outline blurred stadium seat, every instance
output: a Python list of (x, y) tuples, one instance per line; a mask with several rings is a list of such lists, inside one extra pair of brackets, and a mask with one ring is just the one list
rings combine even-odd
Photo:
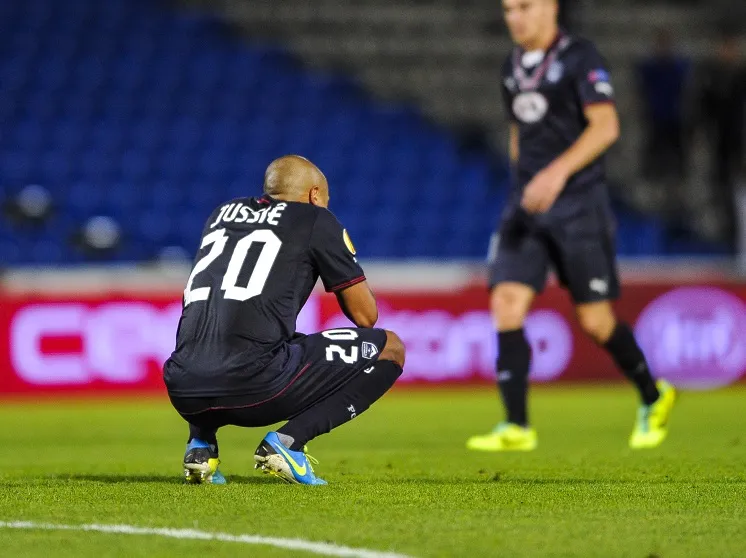
[[(84, 222), (95, 215), (111, 216), (121, 223), (124, 241), (112, 260), (127, 261), (155, 258), (166, 245), (193, 251), (208, 212), (224, 199), (258, 191), (265, 166), (275, 156), (297, 152), (314, 160), (327, 174), (332, 185), (332, 209), (349, 228), (361, 252), (368, 258), (482, 258), (507, 191), (506, 169), (494, 169), (488, 153), (467, 153), (460, 149), (455, 135), (430, 123), (411, 106), (385, 104), (371, 99), (349, 78), (309, 71), (275, 45), (250, 43), (234, 37), (218, 19), (170, 11), (149, 0), (30, 0), (0, 3), (0, 46), (5, 54), (0, 62), (0, 196), (7, 199), (29, 184), (41, 184), (53, 194), (56, 213), (45, 225), (33, 228), (0, 223), (0, 259), (5, 265), (77, 262), (86, 259), (67, 241)], [(628, 255), (700, 252), (704, 247), (665, 229), (658, 221), (620, 208), (620, 252)]]

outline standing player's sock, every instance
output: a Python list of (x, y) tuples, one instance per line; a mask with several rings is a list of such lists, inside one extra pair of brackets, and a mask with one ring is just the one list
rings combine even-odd
[(639, 391), (644, 404), (649, 405), (655, 402), (660, 395), (645, 358), (635, 338), (631, 329), (627, 324), (619, 322), (608, 341), (604, 344), (604, 348), (608, 351), (625, 376), (635, 384)]
[(293, 418), (277, 431), (282, 441), (283, 435), (291, 437), (293, 441), (289, 449), (300, 452), (308, 441), (349, 421), (366, 410), (392, 387), (402, 372), (402, 368), (393, 361), (378, 361), (369, 372), (361, 372), (340, 389), (325, 399)]
[(189, 426), (189, 438), (187, 444), (191, 443), (193, 439), (198, 439), (210, 445), (212, 450), (217, 453), (218, 451), (218, 445), (216, 435), (217, 430), (211, 430), (200, 428), (190, 423)]
[(497, 371), (498, 385), (507, 414), (507, 421), (522, 426), (528, 426), (527, 408), (528, 380), (531, 352), (530, 346), (525, 336), (524, 328), (508, 331), (498, 333), (498, 348)]

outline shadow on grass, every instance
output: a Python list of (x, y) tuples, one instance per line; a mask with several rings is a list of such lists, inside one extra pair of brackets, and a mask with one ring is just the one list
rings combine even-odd
[[(72, 475), (57, 475), (45, 478), (51, 480), (86, 482), (93, 482), (111, 484), (136, 484), (141, 483), (164, 484), (176, 484), (181, 485), (185, 484), (182, 478), (177, 475), (158, 475), (148, 474), (136, 475), (102, 474), (89, 475), (81, 474), (74, 474)], [(280, 484), (277, 479), (260, 476), (237, 476), (229, 475), (227, 478), (229, 484), (251, 484), (255, 485), (274, 484)]]

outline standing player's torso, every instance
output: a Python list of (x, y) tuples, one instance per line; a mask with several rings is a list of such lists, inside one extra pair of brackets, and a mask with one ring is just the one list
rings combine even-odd
[[(600, 98), (590, 100), (595, 103), (605, 98), (611, 102), (613, 93), (606, 71), (594, 47), (587, 41), (566, 36), (562, 36), (545, 52), (526, 52), (518, 47), (514, 48), (503, 67), (503, 91), (506, 108), (519, 131), (519, 159), (517, 169), (518, 188), (525, 186), (533, 176), (547, 166), (571, 146), (580, 136), (587, 125), (583, 110), (589, 101), (583, 94), (582, 87), (586, 87), (588, 80), (598, 78), (599, 82), (591, 87), (597, 88)], [(603, 162), (598, 160), (576, 174), (568, 185), (569, 192), (588, 183), (603, 181)]]

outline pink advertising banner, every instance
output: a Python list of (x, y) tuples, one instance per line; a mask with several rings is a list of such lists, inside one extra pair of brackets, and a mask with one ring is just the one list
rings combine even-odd
[[(100, 394), (162, 392), (161, 367), (173, 348), (176, 328), (181, 309), (180, 292), (170, 294), (57, 297), (43, 296), (13, 296), (0, 294), (0, 395), (27, 394)], [(657, 283), (629, 285), (617, 307), (620, 316), (632, 325), (655, 373), (687, 389), (711, 389), (743, 380), (746, 370), (746, 287), (727, 284), (700, 286)], [(466, 384), (494, 382), (495, 334), (487, 308), (487, 293), (478, 287), (449, 292), (377, 293), (381, 309), (379, 326), (397, 331), (408, 348), (407, 364), (400, 385)], [(583, 337), (573, 319), (572, 308), (564, 292), (552, 286), (539, 299), (525, 326), (533, 349), (532, 379), (536, 382), (612, 382), (621, 380), (609, 358), (592, 343)], [(306, 333), (349, 325), (332, 296), (313, 296), (299, 317), (297, 330)]]

